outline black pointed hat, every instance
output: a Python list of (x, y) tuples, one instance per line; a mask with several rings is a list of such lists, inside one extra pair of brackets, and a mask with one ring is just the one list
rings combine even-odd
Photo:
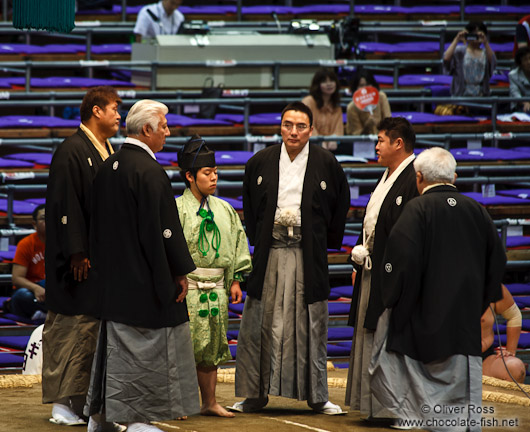
[(185, 171), (191, 170), (195, 168), (212, 167), (216, 166), (215, 156), (215, 152), (211, 150), (207, 147), (205, 141), (200, 136), (196, 135), (187, 142), (178, 153), (178, 164), (181, 169)]

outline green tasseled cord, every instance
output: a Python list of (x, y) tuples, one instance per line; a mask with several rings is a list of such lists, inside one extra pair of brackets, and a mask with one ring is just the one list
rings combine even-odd
[(212, 211), (201, 208), (197, 214), (203, 218), (199, 230), (198, 249), (205, 257), (210, 249), (210, 244), (207, 238), (207, 232), (213, 232), (211, 243), (212, 248), (216, 251), (215, 258), (219, 257), (219, 250), (221, 243), (221, 235), (219, 230), (217, 226), (214, 221), (214, 216)]
[(29, 29), (46, 30), (53, 32), (68, 33), (72, 31), (75, 26), (75, 0), (13, 0), (13, 27), (20, 29)]

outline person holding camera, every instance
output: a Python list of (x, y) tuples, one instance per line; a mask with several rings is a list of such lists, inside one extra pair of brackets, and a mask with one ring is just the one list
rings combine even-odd
[[(484, 23), (479, 21), (472, 21), (467, 24), (465, 28), (457, 34), (452, 42), (443, 55), (444, 72), (453, 76), (451, 91), (451, 96), (486, 96), (490, 94), (490, 88), (489, 83), (496, 66), (496, 58), (495, 54), (491, 48), (487, 38), (487, 29)], [(464, 45), (459, 45), (460, 41)]]

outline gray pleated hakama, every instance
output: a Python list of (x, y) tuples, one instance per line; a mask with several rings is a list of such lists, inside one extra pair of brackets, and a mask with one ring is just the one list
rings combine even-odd
[(85, 409), (85, 415), (105, 412), (107, 421), (122, 423), (168, 420), (198, 413), (200, 409), (196, 371), (188, 321), (176, 327), (148, 329), (107, 321), (106, 326), (101, 328), (93, 368), (90, 388)]
[(391, 310), (387, 309), (380, 318), (374, 338), (373, 351), (373, 358), (369, 368), (372, 389), (374, 397), (390, 410), (394, 418), (422, 420), (428, 425), (427, 430), (445, 432), (477, 432), (481, 431), (482, 383), (482, 360), (481, 356), (454, 355), (442, 360), (425, 363), (395, 352), (386, 351), (386, 343)]
[(387, 418), (392, 417), (391, 413), (382, 406), (377, 399), (373, 397), (370, 384), (370, 378), (368, 370), (372, 356), (372, 351), (374, 331), (364, 328), (364, 324), (370, 296), (371, 280), (371, 271), (364, 268), (362, 272), (362, 279), (359, 287), (360, 291), (352, 348), (350, 355), (345, 403), (350, 406), (352, 410), (359, 410), (361, 414), (371, 418)]
[(295, 226), (294, 236), (289, 238), (286, 228), (275, 224), (273, 232), (273, 242), (269, 256), (261, 301), (247, 295), (238, 340), (236, 362), (236, 396), (250, 398), (264, 397), (268, 395), (281, 396), (315, 403), (328, 401), (327, 372), (327, 338), (328, 316), (327, 300), (309, 304), (305, 303), (304, 296), (303, 260), (300, 231)]

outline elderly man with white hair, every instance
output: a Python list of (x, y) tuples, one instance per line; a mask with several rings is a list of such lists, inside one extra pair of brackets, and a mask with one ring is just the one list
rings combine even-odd
[(107, 422), (125, 423), (129, 432), (161, 431), (151, 421), (175, 419), (199, 412), (198, 386), (185, 297), (188, 289), (186, 275), (196, 268), (188, 251), (169, 178), (154, 156), (162, 149), (169, 132), (165, 116), (168, 111), (166, 106), (156, 101), (140, 100), (132, 106), (126, 119), (127, 137), (120, 151), (110, 157), (100, 169), (94, 181), (93, 192), (91, 240), (92, 271), (94, 276), (92, 288), (99, 293), (100, 314), (102, 320), (85, 414), (91, 416), (88, 432), (103, 430), (99, 416), (105, 414)]
[(397, 428), (417, 427), (435, 431), (481, 431), (481, 316), (491, 303), (501, 299), (501, 279), (503, 275), (506, 256), (495, 226), (485, 209), (474, 200), (459, 193), (454, 185), (456, 162), (450, 152), (440, 148), (432, 148), (422, 152), (414, 162), (419, 197), (410, 200), (390, 234), (380, 270), (382, 275), (381, 292), (386, 310), (380, 318), (375, 336), (370, 369), (372, 392), (379, 402), (398, 418)]

